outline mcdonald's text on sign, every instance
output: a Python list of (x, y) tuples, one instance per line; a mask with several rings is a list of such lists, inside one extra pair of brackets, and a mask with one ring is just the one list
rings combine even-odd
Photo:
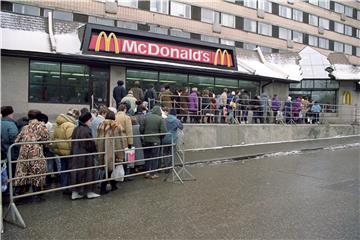
[(107, 52), (115, 54), (125, 54), (138, 55), (186, 61), (196, 62), (229, 67), (233, 67), (233, 62), (232, 55), (226, 50), (221, 49), (213, 50), (206, 50), (187, 47), (184, 47), (167, 44), (149, 42), (142, 40), (127, 39), (123, 37), (118, 37), (113, 33), (105, 33), (104, 31), (99, 34), (93, 34), (90, 39), (89, 45), (88, 49), (97, 52)]

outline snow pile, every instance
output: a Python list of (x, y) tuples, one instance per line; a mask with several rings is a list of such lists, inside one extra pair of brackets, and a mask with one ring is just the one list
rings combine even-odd
[(262, 155), (254, 158), (255, 159), (260, 159), (272, 157), (278, 157), (283, 156), (296, 155), (303, 154), (301, 153), (303, 152), (295, 150), (297, 151), (281, 152), (279, 152), (267, 154)]
[(349, 148), (360, 147), (360, 143), (350, 143), (352, 144), (341, 145), (331, 146), (323, 149), (334, 151), (336, 150)]

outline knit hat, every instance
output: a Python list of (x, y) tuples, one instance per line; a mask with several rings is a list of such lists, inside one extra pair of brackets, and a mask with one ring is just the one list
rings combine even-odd
[(172, 108), (169, 112), (169, 114), (176, 116), (176, 109)]
[(71, 116), (75, 118), (77, 118), (79, 115), (79, 111), (75, 109), (71, 108), (70, 108), (67, 113), (67, 115)]
[(86, 112), (84, 113), (79, 117), (79, 121), (82, 123), (86, 123), (88, 121), (92, 118), (92, 116), (90, 112)]
[(13, 106), (5, 106), (1, 107), (1, 113), (2, 117), (5, 117), (13, 113), (14, 113), (14, 111), (12, 107)]

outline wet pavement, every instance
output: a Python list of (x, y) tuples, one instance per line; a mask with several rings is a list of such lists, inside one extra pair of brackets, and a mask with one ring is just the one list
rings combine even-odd
[(140, 178), (132, 182), (120, 184), (119, 190), (96, 199), (71, 201), (60, 193), (46, 195), (47, 202), (18, 206), (28, 227), (24, 229), (5, 223), (5, 232), (2, 236), (3, 239), (164, 239), (354, 239), (360, 239), (359, 208), (359, 177), (360, 147), (332, 150), (321, 150), (302, 153), (297, 152), (293, 153), (219, 164), (200, 164), (189, 167), (190, 171), (196, 176), (197, 180), (183, 185), (157, 180), (147, 180)]

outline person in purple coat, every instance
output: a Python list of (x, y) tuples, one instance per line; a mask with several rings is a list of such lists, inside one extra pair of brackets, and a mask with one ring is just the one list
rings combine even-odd
[(198, 117), (196, 116), (198, 111), (198, 96), (197, 89), (195, 86), (193, 89), (192, 87), (192, 92), (189, 97), (189, 108), (190, 120), (191, 123), (198, 123)]
[(277, 95), (275, 94), (274, 94), (271, 102), (271, 106), (273, 113), (273, 121), (275, 124), (277, 112), (279, 111), (281, 107), (281, 103)]
[(296, 122), (300, 121), (299, 120), (299, 114), (301, 110), (301, 98), (298, 96), (295, 100), (294, 102), (293, 100), (292, 106), (293, 120)]

